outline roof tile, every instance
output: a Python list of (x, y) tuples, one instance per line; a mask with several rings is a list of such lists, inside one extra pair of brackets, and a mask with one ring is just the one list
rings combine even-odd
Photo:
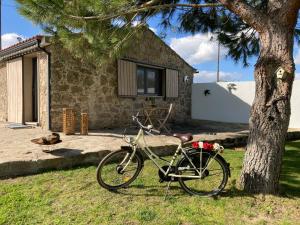
[(8, 47), (0, 50), (0, 52), (5, 51), (11, 48), (13, 48), (24, 43), (29, 42), (33, 40), (40, 40), (44, 37), (41, 35), (38, 35), (34, 36), (30, 38), (24, 40)]

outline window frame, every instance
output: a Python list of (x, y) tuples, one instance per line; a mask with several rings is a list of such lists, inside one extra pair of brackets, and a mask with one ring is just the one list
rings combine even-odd
[[(165, 82), (165, 68), (153, 67), (140, 64), (137, 64), (136, 66), (137, 86), (137, 96), (145, 96), (158, 97), (162, 97), (164, 96)], [(148, 93), (148, 75), (147, 71), (152, 71), (150, 70), (155, 71), (155, 93)], [(138, 88), (139, 90), (138, 77), (138, 72), (139, 70), (143, 70), (144, 74), (144, 82), (143, 80), (144, 91), (143, 93), (139, 93)], [(157, 76), (159, 77), (158, 82), (157, 80)]]

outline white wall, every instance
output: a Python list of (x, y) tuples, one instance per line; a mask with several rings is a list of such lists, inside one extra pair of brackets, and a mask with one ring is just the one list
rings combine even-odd
[(300, 80), (296, 80), (293, 85), (293, 89), (291, 101), (291, 113), (290, 124), (290, 128), (300, 128)]
[[(255, 93), (255, 84), (253, 80), (249, 82), (230, 82), (208, 83), (193, 84), (192, 91), (192, 119), (210, 120), (223, 122), (242, 123), (248, 123), (251, 107)], [(292, 99), (291, 103), (292, 107), (292, 111), (290, 123), (290, 128), (300, 128), (300, 80), (294, 82)], [(235, 89), (229, 90), (228, 85), (235, 84)], [(206, 96), (204, 94), (205, 90), (209, 90), (210, 94)]]

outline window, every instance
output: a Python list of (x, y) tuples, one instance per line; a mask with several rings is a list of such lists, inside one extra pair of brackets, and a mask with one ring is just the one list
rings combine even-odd
[(137, 95), (141, 95), (162, 96), (162, 77), (163, 72), (162, 70), (148, 67), (138, 66), (137, 69)]
[(163, 96), (167, 98), (177, 98), (179, 93), (179, 72), (173, 69), (160, 67), (150, 66), (143, 66), (142, 61), (140, 65), (139, 63), (127, 60), (118, 60), (118, 95), (122, 97), (150, 96)]

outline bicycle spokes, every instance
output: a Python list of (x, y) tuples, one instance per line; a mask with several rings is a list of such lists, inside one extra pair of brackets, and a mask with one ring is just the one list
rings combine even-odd
[[(211, 156), (205, 153), (203, 154), (202, 162), (198, 152), (198, 154), (194, 154), (190, 156), (191, 160), (185, 159), (185, 158), (179, 162), (178, 169), (178, 173), (182, 176), (179, 181), (184, 190), (192, 194), (195, 194), (208, 196), (213, 195), (223, 189), (225, 181), (227, 182), (226, 168), (224, 164), (220, 161), (218, 157)], [(201, 171), (201, 175), (199, 175), (199, 171)]]
[(120, 150), (122, 151), (115, 152), (107, 156), (101, 165), (101, 171), (98, 167), (99, 172), (98, 178), (99, 184), (109, 188), (107, 189), (113, 189), (116, 187), (120, 187), (131, 181), (141, 169), (141, 160), (135, 156), (131, 157), (133, 153), (131, 153), (126, 150)]

